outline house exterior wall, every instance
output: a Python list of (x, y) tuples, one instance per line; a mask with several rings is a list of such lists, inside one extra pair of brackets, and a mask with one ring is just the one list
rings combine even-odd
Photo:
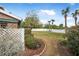
[(8, 23), (7, 26), (9, 28), (18, 28), (18, 24), (16, 23)]
[[(7, 27), (5, 28), (18, 28), (18, 27), (17, 23), (7, 23)], [(1, 28), (1, 23), (0, 26)]]
[(4, 14), (0, 13), (0, 18), (10, 19), (13, 18), (9, 16)]
[[(16, 23), (7, 23), (7, 27), (10, 28), (18, 28), (18, 22)], [(9, 16), (2, 13), (0, 13), (0, 18), (8, 19), (12, 19), (13, 18)], [(1, 23), (0, 26), (1, 28)]]

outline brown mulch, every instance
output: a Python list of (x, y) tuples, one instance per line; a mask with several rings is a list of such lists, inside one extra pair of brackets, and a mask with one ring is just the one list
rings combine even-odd
[(39, 40), (38, 40), (41, 45), (41, 47), (36, 49), (30, 49), (26, 47), (25, 50), (25, 51), (19, 53), (18, 55), (21, 56), (32, 56), (39, 55), (43, 50), (45, 46), (45, 44), (41, 39)]

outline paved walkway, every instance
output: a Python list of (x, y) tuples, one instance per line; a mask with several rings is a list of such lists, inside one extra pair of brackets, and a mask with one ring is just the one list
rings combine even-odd
[(47, 47), (46, 50), (42, 55), (43, 56), (57, 56), (64, 55), (65, 56), (70, 55), (67, 50), (63, 47), (58, 45), (58, 41), (49, 37), (43, 36), (39, 37), (41, 36), (34, 36), (41, 39), (46, 42)]

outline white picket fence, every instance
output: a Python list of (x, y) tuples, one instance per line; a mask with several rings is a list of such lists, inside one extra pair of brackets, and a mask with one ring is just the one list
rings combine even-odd
[(25, 49), (24, 46), (24, 29), (0, 29), (0, 56), (5, 56), (10, 55), (8, 56), (12, 55), (10, 56), (14, 55), (18, 55), (16, 54), (20, 51), (23, 51)]

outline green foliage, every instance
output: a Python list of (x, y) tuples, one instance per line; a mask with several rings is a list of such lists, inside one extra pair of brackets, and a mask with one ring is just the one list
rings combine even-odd
[(56, 25), (53, 25), (52, 28), (54, 29), (58, 29), (60, 28)]
[(35, 49), (40, 47), (41, 46), (39, 42), (34, 38), (33, 34), (31, 34), (31, 29), (25, 29), (25, 46), (31, 49)]
[(63, 24), (60, 24), (59, 27), (59, 29), (64, 29)]
[(32, 11), (30, 12), (28, 12), (27, 16), (23, 22), (22, 22), (21, 26), (25, 28), (29, 26), (31, 23), (32, 28), (38, 28), (42, 27), (42, 24), (41, 24), (37, 15), (36, 12)]
[(25, 28), (25, 35), (31, 35), (31, 28)]
[(63, 24), (58, 25), (60, 26), (55, 25), (51, 25), (47, 24), (43, 27), (49, 29), (49, 25), (50, 27), (50, 29), (64, 29)]
[(25, 41), (27, 43), (25, 44), (28, 48), (32, 49), (34, 49), (38, 48), (39, 42), (36, 40), (35, 39), (32, 35), (27, 35), (29, 36), (25, 36), (27, 37)]
[(70, 11), (70, 7), (66, 7), (68, 8), (62, 10), (62, 15), (67, 16), (67, 15)]
[(79, 30), (69, 30), (66, 36), (67, 36), (67, 40), (68, 38), (67, 43), (68, 45), (67, 46), (72, 50), (70, 51), (74, 54), (72, 55), (79, 55)]

